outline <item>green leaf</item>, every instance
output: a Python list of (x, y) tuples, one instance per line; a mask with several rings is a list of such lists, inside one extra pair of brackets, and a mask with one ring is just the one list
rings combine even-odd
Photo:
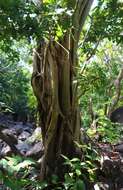
[(78, 179), (75, 184), (74, 186), (74, 190), (85, 190), (85, 185), (83, 181), (79, 179)]
[(78, 169), (75, 170), (77, 176), (80, 176), (81, 175), (81, 171)]
[(76, 158), (74, 158), (69, 161), (73, 162), (80, 162), (80, 159)]

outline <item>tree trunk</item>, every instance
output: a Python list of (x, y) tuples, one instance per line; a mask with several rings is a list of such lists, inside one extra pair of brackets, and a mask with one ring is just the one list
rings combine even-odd
[[(62, 165), (63, 161), (61, 155), (62, 154), (71, 158), (75, 157), (80, 155), (80, 152), (76, 146), (74, 142), (80, 142), (80, 114), (77, 99), (77, 92), (75, 84), (73, 84), (74, 77), (74, 66), (77, 66), (77, 49), (80, 32), (90, 7), (93, 1), (87, 0), (79, 0), (77, 5), (79, 5), (74, 14), (73, 25), (78, 27), (78, 30), (73, 31), (74, 38), (70, 36), (67, 32), (62, 39), (57, 42), (50, 40), (49, 42), (41, 41), (34, 53), (33, 73), (32, 78), (32, 84), (34, 93), (37, 98), (38, 104), (40, 124), (42, 131), (42, 136), (44, 147), (44, 153), (43, 160), (41, 168), (41, 179), (44, 180), (49, 176), (50, 177), (53, 173), (61, 177), (65, 171)], [(79, 21), (78, 16), (81, 17), (80, 24)]]

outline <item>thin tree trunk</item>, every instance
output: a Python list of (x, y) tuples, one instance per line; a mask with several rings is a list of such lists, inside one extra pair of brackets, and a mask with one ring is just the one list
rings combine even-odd
[[(121, 91), (121, 83), (123, 79), (123, 68), (122, 66), (121, 70), (120, 70), (118, 75), (115, 81), (114, 80), (115, 94), (112, 100), (112, 101), (109, 106), (108, 108), (108, 112), (107, 115), (110, 119), (111, 114), (114, 110), (118, 103), (120, 99)], [(112, 84), (111, 87), (113, 86)]]

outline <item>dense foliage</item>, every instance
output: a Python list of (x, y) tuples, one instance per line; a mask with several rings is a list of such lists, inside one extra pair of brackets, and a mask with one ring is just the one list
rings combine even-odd
[[(22, 42), (14, 44), (13, 49), (11, 56), (7, 54), (1, 50), (1, 54), (0, 63), (1, 66), (0, 71), (0, 98), (1, 106), (4, 105), (7, 107), (11, 108), (12, 112), (17, 114), (22, 120), (28, 115), (33, 114), (34, 110), (36, 110), (36, 104), (34, 107), (35, 102), (34, 95), (33, 97), (30, 79), (31, 75), (31, 72), (29, 63), (29, 57), (27, 58), (28, 51), (26, 46), (22, 48), (25, 42), (22, 41)], [(24, 55), (24, 50), (27, 50), (26, 54)], [(16, 56), (13, 56), (13, 52), (14, 54)]]
[[(122, 75), (120, 82), (118, 77), (122, 69), (122, 63), (123, 23), (123, 3), (119, 0), (98, 0), (96, 7), (92, 9), (81, 34), (78, 50), (78, 63), (77, 67), (73, 68), (74, 76), (75, 91), (80, 106), (82, 125), (90, 138), (95, 142), (106, 142), (114, 143), (118, 142), (121, 136), (122, 130), (120, 125), (116, 125), (111, 123), (109, 115), (112, 110), (123, 105), (123, 84)], [(0, 0), (0, 23), (1, 27), (0, 32), (0, 51), (1, 55), (0, 62), (0, 103), (5, 103), (11, 111), (16, 113), (22, 118), (26, 115), (33, 115), (36, 108), (36, 102), (32, 94), (31, 84), (30, 80), (31, 76), (30, 72), (31, 68), (30, 63), (32, 63), (30, 56), (30, 51), (32, 55), (32, 50), (41, 39), (53, 40), (58, 43), (69, 30), (70, 35), (73, 35), (72, 31), (75, 27), (72, 22), (74, 16), (73, 13), (76, 8), (75, 0), (46, 0), (42, 1), (28, 0)], [(85, 181), (90, 181), (92, 184), (96, 178), (95, 172), (96, 168), (95, 161), (99, 160), (97, 153), (90, 145), (76, 145), (83, 150), (83, 160), (76, 158), (70, 159), (62, 155), (65, 160), (65, 165), (69, 166), (69, 171), (64, 176), (63, 182), (59, 181), (58, 177), (53, 174), (51, 181), (50, 188), (59, 189), (67, 189), (76, 190), (85, 189)], [(45, 182), (41, 184), (36, 181), (36, 179), (30, 180), (27, 177), (30, 171), (37, 163), (17, 157), (8, 157), (2, 159), (0, 163), (4, 168), (7, 173), (1, 172), (0, 177), (7, 187), (13, 190), (31, 188), (40, 189), (44, 189), (49, 185)], [(22, 178), (19, 182), (18, 177), (13, 185), (14, 179), (13, 174)]]

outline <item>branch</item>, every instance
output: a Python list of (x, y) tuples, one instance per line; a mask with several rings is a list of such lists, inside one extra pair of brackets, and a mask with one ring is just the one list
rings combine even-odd
[(81, 74), (83, 74), (84, 70), (85, 70), (87, 65), (89, 62), (89, 61), (93, 56), (93, 54), (94, 56), (99, 45), (99, 43), (101, 39), (99, 38), (96, 44), (95, 45), (95, 46), (89, 56), (88, 54), (87, 57), (84, 63), (83, 67), (81, 71)]
[(119, 101), (123, 100), (123, 96), (122, 95), (119, 99)]
[[(90, 91), (90, 86), (88, 85), (89, 86), (85, 88), (84, 91), (79, 94), (77, 98), (78, 98), (78, 101), (89, 89)], [(92, 79), (89, 84), (93, 85), (95, 82), (96, 81), (100, 79), (99, 77), (96, 77)]]
[(89, 113), (91, 117), (92, 123), (94, 119), (94, 114), (93, 105), (92, 98), (90, 98), (89, 101), (89, 107), (88, 105), (89, 109)]
[(93, 55), (95, 55), (97, 49), (101, 40), (100, 36), (97, 42), (96, 42), (95, 46), (91, 52), (89, 56), (88, 54), (87, 57), (86, 61), (90, 60)]

